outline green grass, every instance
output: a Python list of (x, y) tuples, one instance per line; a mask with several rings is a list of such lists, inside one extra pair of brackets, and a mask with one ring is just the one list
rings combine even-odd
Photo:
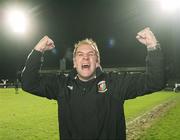
[(50, 139), (54, 140), (58, 140), (59, 135), (58, 131), (57, 110), (57, 106), (55, 101), (48, 100), (44, 98), (40, 98), (29, 94), (25, 94), (21, 89), (18, 94), (14, 94), (16, 90), (12, 89), (0, 89), (0, 140), (50, 140)]
[(169, 110), (166, 114), (154, 123), (154, 125), (146, 131), (146, 133), (139, 139), (142, 140), (179, 140), (180, 138), (180, 106), (180, 93), (177, 93), (178, 98), (177, 96), (176, 100), (177, 104), (176, 105), (173, 109)]
[[(19, 94), (15, 94), (15, 89), (0, 89), (0, 140), (54, 140), (58, 140), (59, 136), (58, 129), (57, 104), (56, 101), (45, 99), (47, 98), (42, 98), (26, 93), (21, 90), (20, 89)], [(167, 92), (161, 92), (155, 94), (139, 97), (136, 99), (130, 100), (125, 103), (125, 108), (126, 116), (129, 120), (139, 115), (156, 105), (168, 99), (175, 98), (176, 94), (171, 94)]]
[(172, 92), (168, 92), (162, 91), (160, 92), (151, 94), (139, 97), (138, 97), (135, 99), (127, 100), (125, 103), (125, 111), (126, 119), (127, 121), (131, 120), (136, 117), (146, 112), (154, 107), (159, 104), (165, 101), (170, 100), (176, 98), (177, 95)]

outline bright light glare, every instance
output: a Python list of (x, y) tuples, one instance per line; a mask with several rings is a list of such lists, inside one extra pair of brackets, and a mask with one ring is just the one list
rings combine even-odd
[(27, 23), (27, 19), (25, 13), (21, 12), (23, 11), (17, 10), (12, 10), (8, 12), (7, 15), (7, 20), (8, 24), (12, 29), (14, 32), (20, 33), (24, 33), (26, 30)]
[(176, 9), (180, 8), (180, 0), (161, 0), (162, 5), (161, 3), (162, 7), (162, 9), (168, 11), (172, 12), (178, 10)]

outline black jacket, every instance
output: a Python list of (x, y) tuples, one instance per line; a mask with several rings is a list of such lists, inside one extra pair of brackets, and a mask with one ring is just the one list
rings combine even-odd
[(63, 75), (65, 74), (50, 76), (40, 76), (38, 72), (40, 68), (40, 64), (41, 53), (34, 50), (28, 57), (25, 67), (22, 74), (22, 89), (33, 94), (51, 99), (57, 100), (58, 104), (59, 125), (60, 135), (61, 140), (74, 140), (78, 139), (83, 140), (89, 139), (90, 140), (125, 140), (126, 138), (125, 129), (126, 131), (125, 122), (124, 111), (123, 106), (125, 100), (157, 91), (161, 90), (164, 85), (163, 62), (161, 51), (157, 50), (148, 52), (148, 55), (146, 60), (147, 68), (145, 73), (131, 74), (106, 73), (97, 68), (96, 73), (96, 79), (93, 79), (87, 82), (83, 82), (76, 78), (76, 72), (74, 71), (70, 72), (69, 75)]

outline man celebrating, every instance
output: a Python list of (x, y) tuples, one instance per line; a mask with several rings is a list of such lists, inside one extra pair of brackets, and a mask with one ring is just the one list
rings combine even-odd
[(100, 63), (100, 56), (98, 48), (95, 42), (89, 38), (78, 42), (75, 46), (73, 56), (74, 69), (67, 75), (64, 74), (51, 76), (40, 76), (38, 72), (40, 68), (41, 63), (40, 59), (43, 52), (54, 48), (54, 42), (47, 36), (41, 39), (39, 43), (35, 47), (28, 57), (25, 67), (22, 73), (22, 89), (35, 95), (57, 100), (58, 104), (59, 122), (60, 139), (64, 140), (125, 140), (126, 138), (125, 130), (126, 130), (123, 105), (125, 100), (133, 98), (161, 90), (164, 86), (163, 67), (163, 60), (160, 47), (154, 35), (149, 28), (145, 28), (137, 34), (136, 38), (147, 47), (146, 72), (137, 74), (127, 74), (107, 73), (103, 72)]

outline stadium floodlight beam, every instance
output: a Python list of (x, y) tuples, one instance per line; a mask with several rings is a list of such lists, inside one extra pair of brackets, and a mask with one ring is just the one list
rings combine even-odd
[(159, 1), (161, 2), (162, 9), (169, 12), (173, 12), (179, 9), (180, 9), (180, 0), (163, 0)]
[(13, 10), (9, 10), (7, 13), (7, 24), (11, 27), (14, 32), (19, 33), (24, 33), (26, 31), (27, 23), (27, 18), (24, 12), (20, 10), (16, 9), (11, 9)]

